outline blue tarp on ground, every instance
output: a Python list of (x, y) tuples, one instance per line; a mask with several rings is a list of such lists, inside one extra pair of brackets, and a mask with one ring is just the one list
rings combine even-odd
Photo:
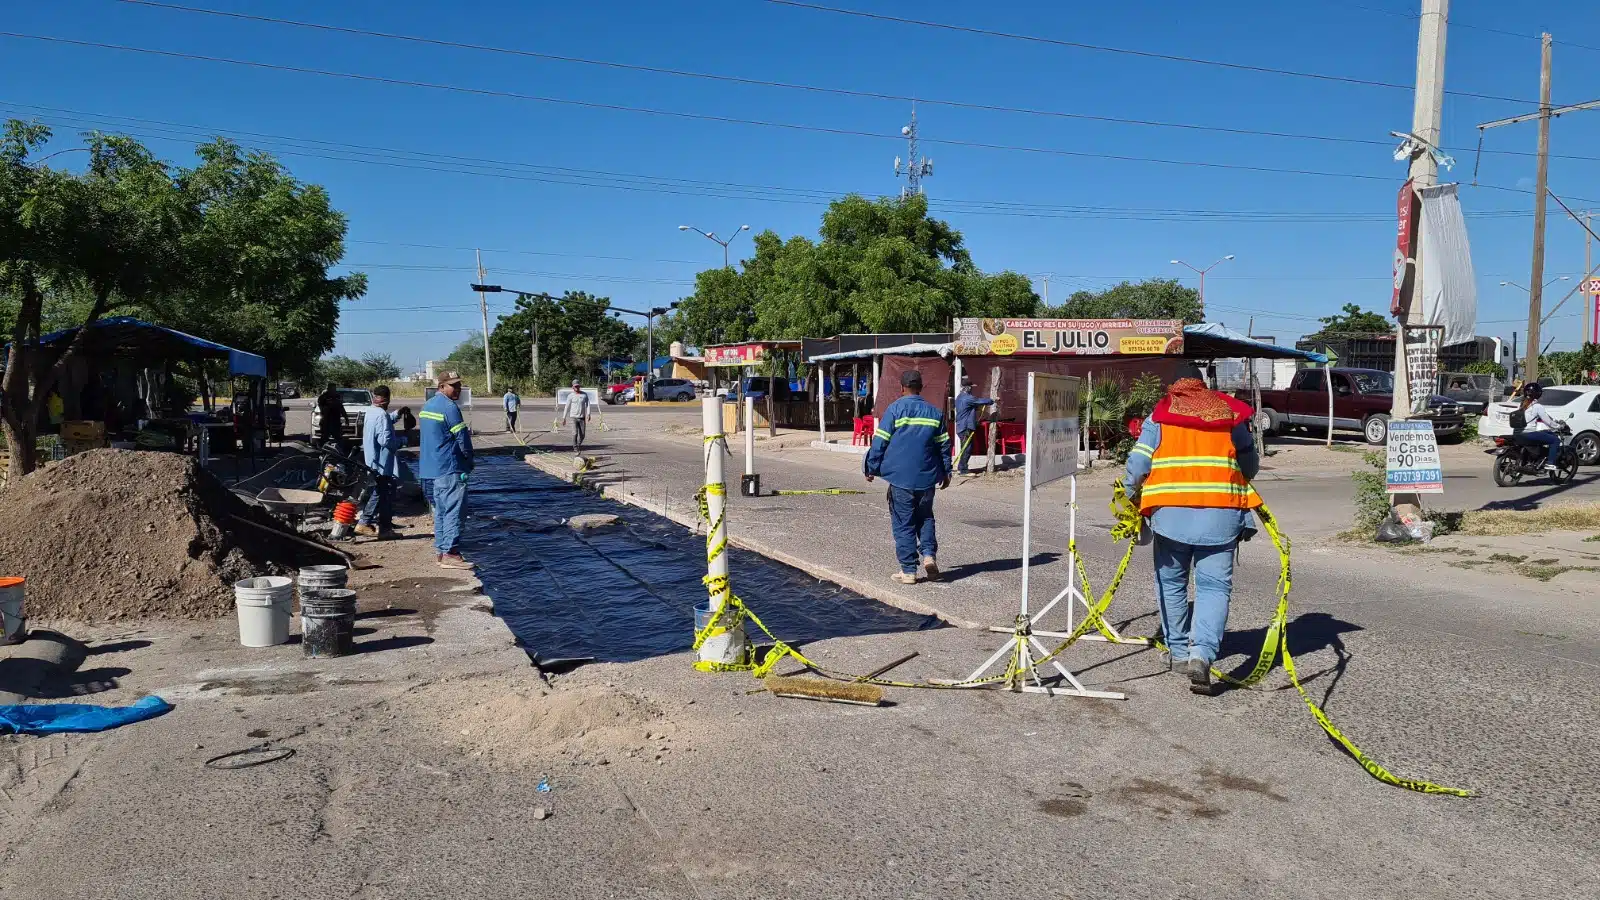
[[(227, 358), (231, 375), (267, 377), (267, 361), (261, 356), (232, 348), (169, 328), (129, 317), (113, 317), (98, 320), (89, 326), (88, 352), (111, 356), (120, 352), (130, 355), (145, 353), (160, 356), (178, 357)], [(41, 346), (66, 345), (80, 330), (75, 327), (44, 335), (40, 340)]]
[(40, 735), (68, 732), (97, 732), (156, 717), (169, 711), (174, 707), (160, 697), (152, 695), (143, 698), (127, 706), (118, 707), (81, 704), (42, 704), (0, 705), (0, 734), (9, 733)]

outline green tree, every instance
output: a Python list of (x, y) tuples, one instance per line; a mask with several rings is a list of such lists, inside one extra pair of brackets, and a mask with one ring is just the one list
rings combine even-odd
[(301, 184), (268, 153), (244, 151), (231, 141), (220, 139), (197, 147), (198, 166), (178, 173), (177, 182), (187, 204), (200, 215), (195, 226), (184, 235), (183, 250), (187, 272), (179, 288), (150, 306), (150, 317), (227, 345), (263, 355), (280, 371), (293, 377), (308, 374), (313, 363), (334, 345), (341, 302), (361, 298), (368, 284), (364, 273), (330, 276), (329, 270), (343, 259), (347, 221), (320, 186)]
[[(29, 163), (28, 157), (51, 136), (48, 129), (11, 120), (0, 143), (0, 232), (10, 232), (0, 251), (0, 282), (15, 299), (11, 320), (11, 345), (3, 387), (6, 399), (0, 421), (12, 453), (10, 474), (14, 479), (32, 470), (41, 406), (67, 364), (80, 349), (91, 324), (111, 312), (124, 310), (159, 296), (182, 278), (181, 238), (193, 222), (194, 212), (186, 207), (165, 165), (132, 139), (91, 134), (86, 142), (90, 160), (85, 172), (76, 174)], [(47, 304), (53, 299), (84, 310), (72, 323), (82, 327), (61, 353), (46, 355), (38, 347)]]
[(396, 364), (390, 354), (376, 353), (366, 353), (361, 358), (361, 364), (367, 371), (369, 377), (374, 384), (398, 379), (402, 373), (400, 366)]
[[(548, 392), (575, 377), (587, 380), (596, 376), (600, 359), (630, 356), (636, 343), (636, 332), (611, 309), (610, 300), (580, 291), (568, 291), (558, 298), (545, 293), (528, 297), (518, 296), (515, 312), (500, 316), (489, 338), (496, 376), (514, 382), (532, 383), (534, 389)], [(540, 366), (538, 378), (532, 378), (532, 334), (535, 323), (538, 327)]]
[(1038, 300), (1026, 278), (1013, 272), (986, 276), (974, 264), (958, 230), (929, 216), (924, 196), (871, 200), (852, 194), (833, 202), (824, 214), (817, 241), (798, 236), (785, 239), (770, 231), (754, 237), (755, 255), (742, 262), (742, 270), (718, 268), (698, 274), (695, 293), (681, 302), (679, 319), (687, 340), (701, 344), (867, 332), (944, 331), (954, 317), (974, 315), (1029, 315), (1037, 312)]
[(1393, 330), (1391, 323), (1383, 316), (1377, 313), (1362, 310), (1357, 304), (1349, 303), (1343, 306), (1339, 314), (1319, 318), (1323, 328), (1310, 337), (1317, 337), (1336, 334), (1345, 334), (1386, 333)]
[(1188, 325), (1202, 321), (1202, 309), (1197, 291), (1184, 286), (1176, 279), (1151, 279), (1135, 283), (1126, 281), (1101, 292), (1076, 291), (1060, 306), (1049, 311), (1052, 316), (1064, 318), (1084, 318), (1179, 319)]

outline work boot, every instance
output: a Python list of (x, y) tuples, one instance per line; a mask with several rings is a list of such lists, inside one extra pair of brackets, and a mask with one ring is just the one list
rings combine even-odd
[(1211, 667), (1208, 661), (1195, 657), (1191, 657), (1184, 661), (1184, 670), (1190, 679), (1190, 689), (1192, 693), (1210, 696), (1214, 694), (1214, 687), (1211, 676)]
[(1168, 667), (1168, 672), (1183, 675), (1187, 675), (1188, 671), (1187, 664), (1187, 658), (1173, 656), (1170, 651), (1162, 650), (1161, 655), (1165, 660)]
[(902, 584), (914, 584), (918, 581), (915, 573), (897, 572), (892, 577), (893, 580)]
[(926, 556), (922, 558), (922, 564), (926, 573), (927, 578), (931, 581), (940, 579), (940, 571), (935, 557), (931, 556)]
[(440, 554), (438, 558), (438, 565), (443, 568), (451, 569), (470, 570), (476, 567), (474, 564), (465, 560), (459, 553), (451, 552), (453, 553)]
[(359, 536), (364, 536), (375, 537), (379, 535), (379, 529), (374, 525), (362, 523), (355, 526), (354, 533)]

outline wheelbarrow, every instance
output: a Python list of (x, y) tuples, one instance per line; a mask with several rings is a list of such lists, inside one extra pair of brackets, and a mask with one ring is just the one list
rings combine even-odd
[(271, 512), (283, 518), (297, 528), (303, 523), (309, 510), (321, 506), (326, 498), (324, 493), (312, 490), (266, 487), (256, 495), (256, 501)]

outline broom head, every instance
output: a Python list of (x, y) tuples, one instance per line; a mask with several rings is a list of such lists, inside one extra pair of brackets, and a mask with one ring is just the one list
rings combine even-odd
[(883, 689), (879, 686), (870, 684), (843, 682), (828, 679), (769, 676), (762, 681), (767, 690), (775, 696), (800, 699), (806, 699), (857, 705), (878, 706), (883, 703)]

